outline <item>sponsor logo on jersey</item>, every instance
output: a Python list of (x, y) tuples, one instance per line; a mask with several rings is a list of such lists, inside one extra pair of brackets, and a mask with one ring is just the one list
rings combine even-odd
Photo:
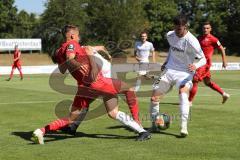
[(73, 51), (74, 49), (74, 45), (72, 44), (70, 44), (67, 49), (69, 51)]
[(184, 52), (184, 50), (182, 49), (171, 46), (171, 48), (173, 51)]

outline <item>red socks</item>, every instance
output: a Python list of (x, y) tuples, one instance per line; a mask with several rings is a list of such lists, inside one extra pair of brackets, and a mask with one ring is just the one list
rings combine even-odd
[(139, 109), (138, 105), (137, 98), (134, 91), (129, 91), (125, 92), (127, 103), (128, 105), (132, 116), (135, 121), (140, 124), (139, 115)]
[(50, 123), (43, 128), (41, 128), (41, 130), (43, 133), (44, 134), (50, 131), (55, 131), (62, 128), (67, 126), (69, 123), (69, 119), (67, 118), (61, 118), (63, 119), (58, 119)]

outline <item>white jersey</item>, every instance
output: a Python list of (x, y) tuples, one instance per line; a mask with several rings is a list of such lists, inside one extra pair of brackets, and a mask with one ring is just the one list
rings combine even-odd
[[(180, 71), (189, 72), (188, 67), (189, 64), (193, 64), (194, 60), (204, 58), (205, 60), (204, 54), (198, 41), (196, 37), (195, 37), (188, 31), (186, 35), (183, 37), (179, 38), (175, 33), (175, 31), (169, 31), (167, 34), (167, 39), (170, 46), (169, 50), (168, 55), (167, 61), (166, 68)], [(199, 64), (195, 66), (198, 68), (199, 66), (203, 64)]]
[(145, 62), (149, 62), (149, 56), (151, 51), (154, 51), (154, 48), (152, 43), (148, 41), (147, 41), (143, 43), (141, 41), (137, 41), (135, 44), (135, 49), (137, 57), (141, 58), (140, 59), (140, 62), (144, 63)]
[(111, 78), (111, 63), (105, 59), (96, 51), (94, 51), (95, 60), (99, 68), (101, 68), (101, 72), (103, 76), (107, 78)]

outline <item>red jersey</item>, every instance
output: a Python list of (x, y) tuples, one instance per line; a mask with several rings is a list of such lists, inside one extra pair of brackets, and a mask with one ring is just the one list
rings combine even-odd
[(214, 52), (214, 49), (217, 48), (219, 49), (221, 45), (221, 44), (217, 38), (211, 34), (207, 34), (209, 35), (203, 35), (198, 38), (200, 44), (205, 56), (207, 61), (206, 65), (210, 65), (211, 67), (211, 59)]
[(79, 43), (73, 40), (66, 42), (62, 44), (60, 48), (56, 51), (56, 60), (59, 65), (61, 65), (65, 63), (67, 58), (67, 55), (71, 54), (75, 54), (77, 61), (82, 65), (84, 65), (87, 71), (86, 74), (83, 74), (83, 72), (81, 69), (77, 69), (77, 70), (71, 73), (71, 74), (77, 81), (79, 85), (82, 84), (84, 79), (89, 76), (90, 68), (91, 70), (89, 59), (87, 54), (86, 53), (85, 49), (81, 47)]
[[(17, 48), (14, 52), (14, 59), (18, 57), (20, 58), (20, 55), (21, 53)], [(13, 62), (15, 63), (19, 63), (20, 61), (20, 59), (19, 59), (15, 61)]]

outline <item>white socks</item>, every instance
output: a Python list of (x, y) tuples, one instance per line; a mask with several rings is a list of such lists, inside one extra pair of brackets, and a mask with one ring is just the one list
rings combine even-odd
[(151, 101), (150, 104), (150, 108), (149, 106), (150, 112), (150, 117), (152, 122), (156, 122), (155, 121), (157, 117), (158, 115), (159, 117), (159, 102), (157, 102)]
[(138, 133), (145, 132), (146, 132), (143, 128), (142, 126), (141, 126), (130, 117), (130, 116), (123, 112), (119, 111), (118, 112), (116, 116), (116, 119), (121, 123), (125, 125), (138, 132)]
[(139, 91), (141, 84), (141, 79), (137, 79), (135, 87), (135, 92)]
[(189, 113), (189, 107), (188, 94), (186, 93), (180, 93), (179, 96), (180, 104), (180, 108), (181, 124), (181, 128), (187, 128), (187, 124)]

